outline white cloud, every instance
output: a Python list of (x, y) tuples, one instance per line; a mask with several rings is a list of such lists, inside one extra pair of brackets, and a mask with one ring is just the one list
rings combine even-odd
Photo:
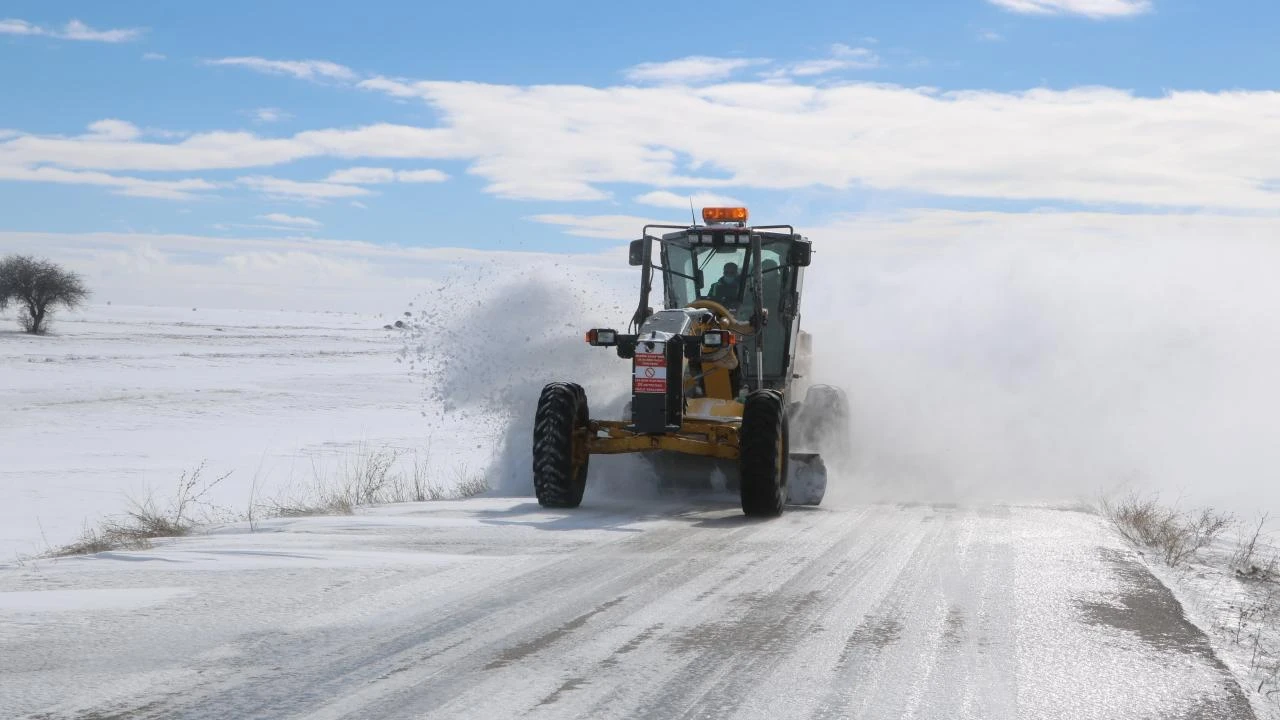
[(274, 123), (292, 118), (291, 114), (278, 108), (265, 107), (256, 109), (251, 112), (252, 117), (259, 123)]
[(96, 30), (79, 21), (72, 19), (56, 36), (65, 39), (113, 43), (128, 42), (136, 39), (141, 36), (143, 30), (137, 29)]
[(114, 43), (130, 42), (139, 38), (143, 33), (143, 29), (123, 29), (97, 30), (76, 19), (72, 19), (60, 29), (52, 29), (41, 27), (20, 19), (2, 19), (0, 23), (0, 34), (43, 36), (69, 40)]
[(316, 81), (327, 79), (348, 82), (356, 79), (357, 74), (348, 67), (328, 61), (320, 60), (303, 60), (299, 61), (279, 60), (271, 60), (259, 57), (228, 57), (219, 59), (207, 60), (206, 64), (220, 66), (235, 66), (247, 68), (262, 73), (288, 75), (301, 79)]
[(163, 61), (167, 59), (167, 56), (163, 54), (155, 52), (148, 52), (143, 54), (142, 59), (149, 61)]
[(1004, 40), (1003, 35), (996, 31), (987, 29), (985, 30), (981, 30), (978, 35), (978, 39), (987, 42), (999, 42)]
[(692, 56), (670, 61), (641, 63), (628, 69), (624, 75), (633, 82), (666, 83), (700, 83), (725, 79), (738, 70), (769, 62), (763, 59), (724, 58), (701, 56)]
[(82, 137), (94, 140), (125, 142), (137, 139), (141, 135), (141, 131), (134, 125), (126, 121), (114, 119), (105, 119), (92, 123), (88, 126), (89, 134)]
[(706, 207), (740, 206), (744, 204), (740, 200), (727, 196), (703, 192), (688, 194), (679, 194), (668, 191), (654, 191), (635, 197), (635, 202), (656, 207), (688, 210), (692, 201), (692, 207), (696, 210)]
[(264, 215), (258, 217), (260, 219), (279, 224), (307, 228), (317, 228), (322, 227), (322, 223), (314, 219), (301, 216), (293, 216), (282, 213), (272, 213)]
[(98, 186), (112, 188), (116, 194), (129, 196), (171, 200), (190, 200), (199, 197), (196, 193), (216, 189), (216, 185), (203, 179), (153, 180), (127, 176), (120, 176), (94, 171), (74, 171), (51, 167), (24, 167), (6, 166), (0, 162), (0, 181), (13, 181)]
[(449, 175), (439, 170), (433, 169), (421, 169), (419, 170), (397, 171), (396, 178), (398, 182), (407, 183), (437, 183), (449, 180)]
[(236, 179), (238, 184), (272, 198), (318, 202), (338, 198), (369, 195), (370, 191), (361, 187), (323, 182), (303, 182), (268, 176), (248, 176)]
[(363, 210), (367, 210), (368, 206), (362, 202), (353, 200), (349, 204), (353, 207)]
[(395, 182), (410, 183), (434, 183), (447, 181), (450, 177), (441, 171), (433, 169), (398, 171), (389, 168), (367, 167), (354, 167), (335, 171), (326, 178), (326, 182), (334, 183), (361, 184), (383, 184)]
[(1132, 16), (1149, 12), (1153, 7), (1151, 0), (987, 0), (992, 4), (1015, 13), (1048, 15), (1065, 14), (1073, 14), (1098, 19)]
[(363, 167), (354, 167), (332, 172), (326, 179), (326, 182), (335, 183), (362, 184), (381, 184), (395, 182), (395, 171), (389, 168)]
[(777, 69), (762, 74), (767, 78), (790, 77), (804, 78), (822, 75), (842, 70), (856, 70), (876, 68), (880, 66), (880, 58), (874, 51), (863, 47), (852, 47), (842, 44), (836, 44), (830, 47), (829, 57), (803, 61), (787, 64)]
[(0, 19), (0, 34), (23, 35), (40, 35), (47, 34), (47, 31), (24, 20), (23, 19)]
[(312, 130), (270, 139), (246, 132), (204, 132), (172, 143), (91, 134), (75, 138), (28, 135), (0, 139), (0, 165), (16, 167), (52, 166), (72, 170), (183, 172), (268, 167), (316, 157), (464, 162), (469, 174), (487, 180), (487, 192), (509, 199), (607, 200), (615, 184), (678, 192), (685, 188), (729, 193), (729, 188), (845, 190), (858, 187), (938, 196), (1195, 208), (1280, 209), (1280, 93), (1264, 91), (1176, 92), (1152, 98), (1100, 87), (1017, 92), (955, 91), (861, 83), (819, 87), (792, 82), (649, 87), (507, 86), (467, 82), (417, 82), (411, 86), (440, 119), (435, 127), (382, 124), (353, 128)]
[(561, 226), (567, 234), (584, 237), (617, 240), (632, 240), (640, 237), (646, 224), (680, 224), (686, 220), (678, 216), (664, 220), (657, 220), (627, 215), (582, 215), (560, 214), (538, 214), (527, 219), (540, 223)]
[(420, 84), (413, 81), (377, 76), (360, 81), (357, 85), (359, 88), (383, 93), (399, 98), (419, 98), (425, 95), (416, 85)]

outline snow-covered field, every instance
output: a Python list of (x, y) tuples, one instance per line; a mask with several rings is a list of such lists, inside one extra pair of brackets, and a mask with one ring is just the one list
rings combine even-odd
[(206, 462), (204, 476), (209, 479), (232, 473), (204, 498), (215, 507), (245, 512), (252, 500), (305, 491), (317, 479), (384, 447), (403, 453), (403, 464), (414, 451), (444, 481), (488, 467), (501, 427), (470, 417), (465, 427), (453, 427), (440, 417), (424, 417), (423, 389), (403, 360), (404, 341), (400, 333), (383, 329), (402, 315), (396, 312), (385, 315), (98, 306), (59, 317), (52, 336), (34, 337), (0, 329), (0, 547), (0, 559), (40, 553), (73, 540), (84, 527), (152, 492), (161, 500), (174, 493), (179, 477)]

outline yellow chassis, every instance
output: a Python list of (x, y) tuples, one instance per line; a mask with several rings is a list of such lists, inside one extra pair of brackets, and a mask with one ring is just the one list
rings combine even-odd
[(735, 422), (724, 422), (686, 419), (678, 432), (656, 435), (638, 434), (627, 429), (624, 421), (590, 421), (588, 425), (586, 443), (575, 444), (590, 454), (619, 454), (657, 450), (666, 450), (685, 454), (735, 460), (739, 458), (739, 424)]

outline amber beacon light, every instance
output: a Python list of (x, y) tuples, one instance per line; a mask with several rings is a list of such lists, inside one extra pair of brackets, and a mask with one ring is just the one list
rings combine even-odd
[(748, 210), (744, 207), (707, 207), (702, 210), (702, 216), (705, 223), (727, 223), (731, 222), (746, 223), (748, 218)]

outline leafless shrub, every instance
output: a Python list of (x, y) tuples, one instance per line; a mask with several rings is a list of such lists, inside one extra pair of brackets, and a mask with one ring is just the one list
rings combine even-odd
[(1269, 548), (1263, 533), (1269, 515), (1264, 514), (1252, 532), (1242, 536), (1231, 559), (1230, 564), (1237, 577), (1252, 580), (1273, 581), (1277, 579), (1277, 565), (1280, 560), (1274, 549)]
[(1186, 514), (1161, 505), (1157, 497), (1143, 499), (1133, 493), (1118, 502), (1104, 499), (1100, 504), (1103, 515), (1108, 518), (1120, 534), (1132, 543), (1158, 551), (1166, 564), (1175, 567), (1190, 560), (1202, 549), (1209, 546), (1234, 523), (1234, 517), (1208, 508), (1194, 514)]
[[(380, 503), (390, 486), (389, 474), (398, 457), (397, 451), (392, 448), (383, 448), (371, 451), (367, 446), (362, 444), (354, 454), (344, 456), (341, 462), (337, 479), (336, 493), (352, 506)], [(318, 485), (324, 482), (318, 478)]]
[(463, 499), (477, 496), (486, 493), (490, 488), (487, 478), (483, 474), (469, 471), (464, 466), (455, 470), (455, 481), (453, 489), (449, 496), (454, 499)]
[(97, 527), (86, 527), (77, 541), (52, 551), (54, 557), (97, 553), (117, 549), (145, 549), (151, 546), (151, 540), (166, 537), (178, 537), (188, 535), (197, 523), (194, 512), (200, 506), (211, 509), (204, 500), (210, 491), (229, 476), (230, 472), (209, 481), (202, 479), (205, 466), (203, 461), (194, 471), (181, 473), (176, 494), (165, 507), (157, 502), (154, 493), (149, 493), (144, 499), (131, 498), (129, 507), (121, 517), (104, 519)]
[(418, 453), (414, 451), (412, 463), (411, 474), (413, 492), (412, 499), (417, 502), (430, 501), (443, 499), (447, 494), (445, 489), (433, 479), (430, 470), (429, 458), (420, 458)]

